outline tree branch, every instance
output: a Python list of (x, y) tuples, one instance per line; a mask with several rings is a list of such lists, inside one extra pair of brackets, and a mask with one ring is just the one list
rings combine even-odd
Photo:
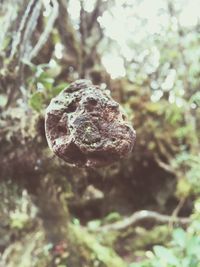
[(157, 154), (155, 157), (155, 160), (159, 167), (160, 167), (165, 170), (165, 171), (173, 174), (176, 175), (176, 173), (173, 167), (170, 165), (164, 162), (160, 159), (159, 160), (159, 156)]
[(70, 20), (67, 8), (67, 4), (65, 0), (58, 0), (59, 6), (59, 15), (57, 19), (57, 27), (63, 44), (66, 48), (67, 50), (67, 54), (68, 54), (73, 57), (74, 64), (73, 64), (77, 71), (79, 68), (81, 64), (81, 59), (82, 55), (81, 46)]
[(29, 16), (31, 11), (34, 6), (35, 5), (37, 4), (37, 0), (31, 0), (26, 8), (23, 16), (20, 23), (19, 29), (15, 35), (15, 37), (12, 43), (11, 53), (10, 54), (10, 58), (8, 59), (12, 60), (16, 53), (17, 49), (21, 42), (23, 38), (23, 36), (27, 21), (29, 20)]
[(28, 56), (32, 47), (30, 45), (30, 40), (33, 33), (37, 25), (38, 20), (40, 13), (42, 5), (42, 2), (39, 0), (35, 6), (29, 17), (26, 28), (24, 34), (22, 43), (20, 46), (20, 59), (28, 58)]
[(110, 224), (102, 226), (94, 230), (97, 231), (102, 231), (106, 232), (111, 231), (116, 231), (126, 229), (126, 228), (135, 224), (142, 220), (151, 219), (161, 223), (168, 223), (173, 221), (174, 222), (179, 223), (183, 225), (188, 224), (191, 222), (190, 218), (184, 217), (173, 217), (168, 215), (164, 215), (157, 212), (145, 210), (141, 210), (134, 213), (129, 217), (123, 219), (123, 220)]
[(53, 7), (52, 9), (52, 13), (48, 21), (44, 31), (41, 35), (37, 43), (33, 49), (29, 56), (29, 60), (31, 61), (34, 57), (36, 57), (41, 49), (45, 44), (51, 32), (55, 22), (58, 16), (59, 12), (58, 13), (59, 8), (58, 4), (56, 0), (52, 0)]

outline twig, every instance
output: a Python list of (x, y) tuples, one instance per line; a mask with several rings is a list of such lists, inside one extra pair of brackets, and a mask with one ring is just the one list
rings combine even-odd
[(81, 8), (80, 11), (80, 25), (79, 27), (80, 31), (79, 29), (81, 36), (81, 41), (83, 47), (85, 45), (87, 30), (86, 14), (84, 8), (83, 4), (83, 0), (81, 0), (80, 3)]
[(75, 31), (73, 26), (71, 22), (67, 7), (67, 3), (66, 0), (58, 0), (59, 6), (59, 15), (57, 19), (57, 28), (61, 38), (62, 43), (66, 48), (67, 52), (74, 60), (73, 68), (74, 66), (76, 70), (79, 70), (81, 63), (82, 54), (81, 45), (76, 31)]
[(1, 6), (2, 11), (1, 12), (3, 11), (3, 13), (5, 8), (5, 15), (3, 15), (3, 20), (1, 21), (1, 25), (2, 27), (1, 26), (0, 41), (0, 51), (2, 51), (4, 46), (4, 42), (6, 35), (8, 32), (11, 24), (15, 18), (15, 12), (16, 8), (15, 5), (13, 9), (13, 6), (9, 5), (6, 8), (2, 7)]
[[(24, 85), (24, 70), (25, 64), (24, 66), (23, 60), (27, 60), (29, 56), (31, 48), (30, 41), (31, 43), (31, 38), (35, 29), (37, 25), (38, 20), (41, 10), (42, 5), (42, 1), (40, 0), (38, 0), (32, 9), (30, 13), (29, 19), (26, 25), (24, 32), (22, 41), (20, 45), (19, 62), (19, 88), (23, 89)], [(24, 98), (24, 99), (26, 103), (27, 97), (27, 96), (26, 92), (22, 90), (25, 94), (22, 94)]]
[(10, 57), (10, 61), (13, 58), (21, 41), (23, 37), (23, 32), (25, 28), (26, 23), (29, 17), (29, 14), (33, 5), (35, 4), (35, 0), (31, 0), (28, 5), (22, 18), (19, 29), (15, 35), (15, 37), (13, 41), (12, 46)]
[(35, 6), (30, 15), (27, 24), (24, 34), (22, 44), (20, 47), (21, 53), (20, 57), (21, 59), (25, 59), (29, 57), (31, 47), (28, 47), (29, 45), (30, 40), (33, 33), (37, 25), (38, 20), (40, 13), (41, 10), (42, 4), (41, 0), (38, 0), (38, 1)]
[(139, 221), (147, 219), (152, 219), (161, 223), (168, 223), (172, 221), (175, 222), (179, 223), (183, 225), (188, 224), (191, 222), (190, 218), (184, 217), (173, 217), (168, 215), (164, 215), (157, 212), (145, 210), (141, 210), (134, 213), (129, 217), (125, 218), (122, 220), (115, 223), (110, 224), (102, 226), (94, 230), (97, 231), (105, 231), (103, 232), (112, 231), (122, 230), (124, 229), (139, 222)]
[[(185, 198), (182, 198), (179, 202), (178, 204), (172, 213), (172, 218), (177, 218), (179, 212), (183, 206), (185, 202)], [(172, 230), (173, 226), (174, 220), (171, 220), (169, 223), (169, 228), (171, 228)]]
[(42, 47), (44, 46), (51, 32), (55, 22), (58, 16), (58, 4), (56, 0), (52, 0), (53, 7), (52, 9), (52, 13), (48, 21), (44, 31), (40, 37), (37, 43), (33, 49), (29, 56), (29, 60), (30, 60), (37, 56)]
[(160, 160), (158, 156), (155, 156), (156, 163), (157, 163), (159, 167), (160, 167), (166, 171), (170, 173), (175, 174), (175, 170), (168, 164)]
[(106, 8), (108, 3), (107, 2), (107, 1), (104, 2), (100, 0), (97, 0), (95, 4), (94, 10), (92, 11), (91, 15), (87, 24), (87, 36), (90, 36), (93, 28), (94, 27), (96, 22), (97, 22), (97, 18), (103, 14), (103, 12)]

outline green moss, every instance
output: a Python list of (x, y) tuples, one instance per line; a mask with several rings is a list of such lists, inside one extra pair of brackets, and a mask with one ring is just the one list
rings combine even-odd
[(76, 243), (80, 246), (86, 247), (90, 253), (94, 255), (94, 261), (97, 260), (102, 264), (106, 266), (107, 267), (124, 267), (128, 265), (116, 254), (116, 253), (113, 249), (99, 243), (95, 236), (89, 233), (84, 229), (79, 226), (71, 224), (69, 228), (73, 235), (76, 240)]

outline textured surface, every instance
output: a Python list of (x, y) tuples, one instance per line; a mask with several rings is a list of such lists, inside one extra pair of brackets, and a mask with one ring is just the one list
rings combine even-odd
[(93, 85), (89, 80), (78, 80), (72, 83), (69, 87), (65, 89), (57, 96), (51, 100), (51, 102), (46, 111), (45, 124), (46, 135), (49, 146), (55, 154), (67, 162), (78, 166), (99, 167), (104, 166), (122, 158), (130, 153), (133, 147), (136, 135), (134, 130), (130, 124), (126, 121), (126, 116), (118, 103), (111, 98), (108, 90), (103, 90), (98, 87)]

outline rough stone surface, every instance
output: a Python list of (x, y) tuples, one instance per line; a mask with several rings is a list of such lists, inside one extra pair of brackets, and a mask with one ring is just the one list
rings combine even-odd
[(45, 127), (46, 135), (49, 146), (55, 154), (67, 162), (77, 166), (98, 167), (107, 165), (128, 155), (132, 150), (136, 135), (135, 131), (127, 120), (124, 112), (117, 102), (114, 101), (109, 94), (109, 91), (95, 86), (88, 80), (78, 80), (70, 84), (70, 86), (62, 91), (59, 95), (52, 99), (46, 111), (45, 122)]

